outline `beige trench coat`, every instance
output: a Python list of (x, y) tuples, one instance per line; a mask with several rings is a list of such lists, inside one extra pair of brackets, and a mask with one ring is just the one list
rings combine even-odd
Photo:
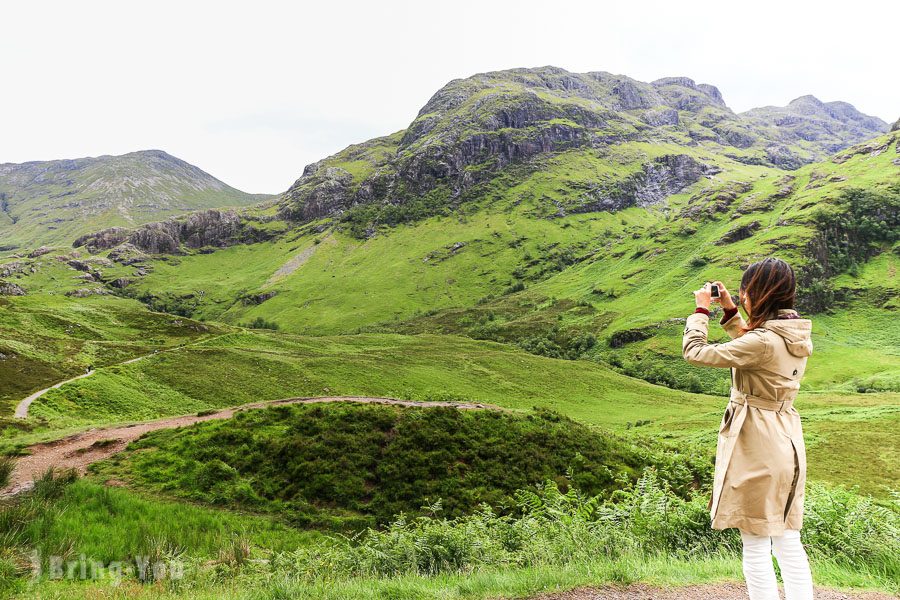
[(709, 316), (701, 313), (693, 314), (687, 319), (683, 338), (683, 357), (692, 364), (713, 367), (732, 368), (731, 398), (721, 422), (718, 438), (713, 491), (709, 508), (713, 529), (737, 528), (748, 533), (763, 536), (782, 536), (785, 529), (801, 529), (806, 471), (805, 447), (799, 414), (793, 406), (812, 346), (810, 320), (796, 318), (795, 311), (781, 310), (778, 319), (765, 321), (762, 326), (741, 335), (741, 328), (747, 325), (738, 313), (722, 325), (733, 340), (722, 344), (709, 344), (707, 338)]

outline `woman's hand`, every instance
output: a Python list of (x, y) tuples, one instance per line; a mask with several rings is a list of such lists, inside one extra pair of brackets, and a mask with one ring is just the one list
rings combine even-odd
[(706, 283), (703, 287), (695, 291), (694, 292), (695, 300), (697, 308), (709, 309), (711, 301), (711, 283)]
[(731, 310), (737, 308), (730, 293), (721, 281), (712, 282), (719, 287), (719, 296), (718, 301), (724, 310)]

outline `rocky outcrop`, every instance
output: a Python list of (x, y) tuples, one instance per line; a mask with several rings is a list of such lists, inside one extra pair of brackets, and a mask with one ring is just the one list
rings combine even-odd
[(753, 109), (741, 114), (751, 125), (764, 129), (774, 129), (770, 135), (777, 137), (780, 143), (787, 144), (798, 142), (817, 147), (821, 154), (818, 158), (823, 158), (853, 144), (889, 131), (889, 125), (877, 117), (863, 114), (847, 102), (823, 102), (814, 96), (806, 95), (795, 99), (784, 107), (771, 106)]
[(0, 280), (0, 296), (26, 296), (26, 291), (22, 287), (14, 283), (4, 281)]
[(224, 247), (240, 243), (249, 243), (269, 239), (270, 234), (241, 219), (235, 211), (209, 210), (190, 214), (183, 218), (147, 224), (135, 230), (127, 230), (120, 228), (113, 228), (80, 237), (73, 243), (74, 247), (85, 247), (89, 252), (94, 253), (113, 248), (118, 262), (139, 258), (137, 253), (160, 254), (172, 254), (182, 252), (184, 248), (193, 249), (208, 247)]
[(837, 164), (841, 164), (858, 155), (864, 154), (875, 157), (886, 150), (895, 139), (889, 136), (885, 139), (883, 138), (870, 141), (870, 142), (853, 146), (842, 152), (834, 156), (831, 161)]
[(592, 190), (583, 195), (579, 204), (569, 208), (570, 212), (616, 211), (633, 206), (644, 207), (660, 203), (670, 195), (678, 193), (702, 178), (720, 172), (717, 167), (702, 163), (687, 155), (665, 155), (645, 164), (641, 172), (626, 179), (612, 188), (603, 188)]
[(83, 298), (98, 295), (108, 295), (109, 293), (105, 288), (99, 287), (93, 288), (82, 288), (70, 291), (65, 294), (68, 297), (79, 298)]
[(25, 271), (27, 265), (22, 262), (17, 261), (13, 262), (0, 265), (0, 277), (9, 277), (16, 274), (21, 273)]
[(120, 244), (108, 253), (108, 258), (112, 261), (122, 265), (129, 266), (142, 262), (147, 259), (147, 255), (131, 243), (126, 242)]
[(35, 258), (51, 253), (53, 249), (46, 246), (41, 246), (28, 254), (28, 258)]
[(757, 231), (761, 229), (761, 223), (758, 221), (754, 221), (734, 227), (724, 234), (720, 239), (716, 241), (716, 245), (725, 245), (746, 239), (752, 236)]
[(241, 298), (242, 304), (246, 306), (258, 305), (276, 296), (278, 291), (271, 291), (248, 295)]
[[(738, 115), (727, 107), (718, 88), (683, 77), (667, 77), (648, 83), (604, 72), (574, 73), (553, 67), (484, 73), (448, 83), (431, 97), (405, 131), (354, 146), (309, 166), (279, 201), (282, 217), (303, 222), (341, 216), (360, 205), (372, 207), (363, 218), (378, 222), (382, 213), (388, 222), (402, 222), (412, 215), (423, 215), (422, 203), (438, 211), (466, 201), (468, 190), (494, 177), (516, 163), (538, 168), (540, 157), (573, 149), (602, 149), (631, 141), (676, 143), (688, 146), (711, 143), (742, 150), (728, 155), (742, 162), (792, 170), (888, 130), (887, 124), (842, 102), (823, 103), (810, 96), (799, 98), (786, 107), (766, 107)], [(653, 181), (656, 174), (650, 170), (638, 184), (661, 189), (642, 202), (654, 203), (681, 183)], [(373, 224), (358, 228), (360, 211), (355, 211), (354, 229), (369, 231)]]

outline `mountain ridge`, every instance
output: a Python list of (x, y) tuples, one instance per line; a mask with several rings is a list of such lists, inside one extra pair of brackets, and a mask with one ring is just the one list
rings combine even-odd
[(42, 245), (69, 244), (80, 235), (110, 226), (134, 226), (201, 209), (247, 206), (265, 200), (269, 196), (249, 194), (232, 187), (199, 168), (162, 150), (152, 149), (117, 155), (0, 164), (0, 205), (2, 209), (0, 229), (6, 251)]
[(454, 204), (464, 200), (465, 191), (494, 177), (512, 164), (528, 164), (537, 157), (579, 148), (601, 150), (626, 143), (641, 142), (703, 148), (739, 162), (793, 170), (890, 129), (882, 119), (862, 114), (846, 102), (823, 103), (812, 96), (801, 96), (786, 107), (760, 108), (738, 114), (728, 108), (717, 87), (685, 77), (664, 77), (649, 83), (605, 72), (574, 73), (555, 67), (487, 72), (451, 81), (431, 96), (406, 130), (357, 144), (305, 167), (303, 174), (280, 198), (281, 214), (287, 218), (302, 221), (340, 215), (354, 207), (383, 204), (393, 213), (410, 204)]

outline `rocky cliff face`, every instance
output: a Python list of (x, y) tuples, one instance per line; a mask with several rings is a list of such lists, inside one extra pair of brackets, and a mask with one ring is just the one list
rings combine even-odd
[(816, 144), (825, 154), (832, 154), (853, 144), (870, 138), (888, 130), (888, 124), (879, 118), (863, 114), (847, 102), (823, 102), (814, 96), (806, 95), (793, 100), (785, 107), (764, 107), (750, 110), (740, 115), (757, 127), (770, 130), (769, 135), (774, 142), (789, 144), (801, 141)]
[[(535, 158), (575, 149), (603, 149), (630, 142), (668, 143), (689, 147), (700, 145), (743, 162), (793, 169), (887, 130), (887, 124), (842, 102), (822, 103), (811, 97), (798, 98), (787, 107), (759, 109), (738, 116), (728, 108), (718, 88), (683, 77), (668, 77), (648, 83), (604, 72), (576, 74), (552, 67), (486, 73), (448, 83), (426, 103), (406, 131), (358, 145), (305, 168), (303, 175), (283, 196), (280, 203), (283, 216), (302, 221), (338, 216), (358, 205), (401, 206), (429, 194), (450, 204), (475, 185), (491, 179), (512, 163), (528, 164)], [(665, 184), (662, 179), (680, 172), (676, 165), (650, 164), (641, 176), (619, 189), (638, 194), (629, 200), (620, 195), (607, 195), (585, 202), (585, 208), (655, 202), (666, 190), (681, 189), (681, 178)]]
[(175, 254), (187, 249), (198, 249), (206, 247), (225, 247), (236, 244), (262, 241), (270, 238), (269, 234), (243, 219), (234, 211), (209, 210), (190, 214), (184, 218), (146, 224), (138, 229), (112, 228), (78, 238), (72, 245), (77, 248), (83, 247), (89, 252), (94, 253), (117, 247), (121, 249), (120, 254), (129, 255), (137, 251), (152, 254)]
[(0, 239), (22, 248), (39, 246), (43, 244), (70, 244), (78, 235), (112, 226), (131, 227), (200, 209), (250, 205), (262, 201), (264, 197), (244, 193), (225, 184), (199, 168), (159, 150), (150, 150), (122, 155), (16, 164), (0, 164)]
[(623, 182), (610, 189), (599, 188), (588, 192), (583, 196), (580, 203), (570, 209), (571, 212), (615, 211), (634, 206), (645, 207), (661, 203), (670, 195), (679, 193), (702, 178), (720, 172), (717, 167), (701, 163), (687, 155), (666, 155), (644, 165), (641, 172), (628, 178)]

